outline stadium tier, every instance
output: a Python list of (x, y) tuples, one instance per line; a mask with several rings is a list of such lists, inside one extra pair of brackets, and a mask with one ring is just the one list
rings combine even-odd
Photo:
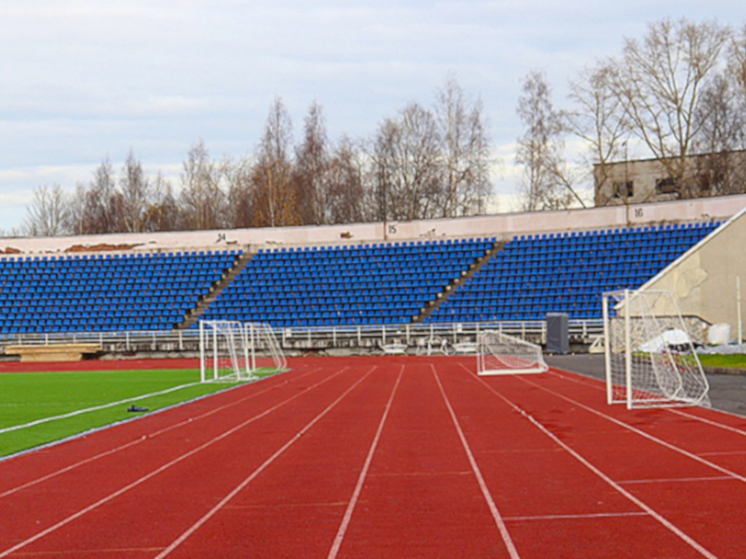
[(433, 301), (454, 279), (458, 278), (479, 258), (484, 256), (494, 246), (494, 240), (462, 239), (334, 247), (292, 248), (260, 251), (209, 307), (202, 317), (209, 320), (221, 319), (270, 323), (278, 327), (386, 324), (408, 324), (419, 314), (428, 301)]
[(167, 253), (69, 254), (62, 256), (6, 256), (0, 260), (0, 334), (170, 330), (190, 325), (203, 307), (202, 319), (268, 323), (275, 327), (318, 327), (392, 324), (427, 323), (458, 323), (543, 320), (548, 312), (568, 312), (571, 319), (601, 319), (601, 293), (618, 289), (639, 287), (715, 229), (720, 223), (690, 223), (684, 224), (515, 237), (497, 251), (495, 239), (458, 239), (325, 247), (302, 247), (259, 250), (239, 273), (242, 251), (187, 251)]
[(184, 320), (185, 313), (196, 304), (236, 261), (241, 251), (212, 252), (211, 251), (167, 253), (97, 254), (0, 258), (0, 334), (151, 330), (170, 330)]
[(602, 292), (627, 288), (636, 289), (659, 272), (721, 224), (716, 223), (695, 223), (529, 236), (522, 236), (511, 241), (428, 317), (425, 322), (435, 323), (543, 320), (548, 312), (567, 312), (570, 319), (601, 319), (601, 298)]

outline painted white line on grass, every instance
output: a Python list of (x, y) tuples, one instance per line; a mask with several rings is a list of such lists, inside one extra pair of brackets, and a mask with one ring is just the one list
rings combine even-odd
[(16, 425), (0, 429), (0, 434), (11, 432), (59, 420), (66, 419), (87, 413), (101, 410), (152, 397), (159, 396), (201, 384), (199, 381), (165, 389), (160, 391), (133, 397), (88, 408), (78, 410), (55, 416), (46, 417), (23, 424)]
[(434, 365), (430, 364), (435, 379), (467, 456), (470, 464), (475, 475), (484, 498), (487, 503), (497, 527), (509, 554), (512, 559), (521, 559), (508, 531), (503, 518), (496, 505), (469, 445), (454, 411), (443, 387)]
[(329, 553), (327, 559), (335, 559), (343, 541), (361, 492), (383, 429), (391, 408), (395, 394), (399, 385), (404, 369), (403, 364), (386, 405), (378, 427), (356, 485)]
[[(240, 399), (218, 407), (196, 416), (187, 419), (148, 434), (129, 442), (74, 463), (36, 479), (30, 481), (0, 493), (0, 498), (6, 497), (27, 488), (37, 485), (100, 459), (117, 453), (131, 447), (189, 424), (206, 418), (219, 412), (242, 403), (278, 388), (277, 386), (272, 386), (266, 389), (256, 392)], [(289, 381), (285, 380), (284, 384), (304, 377), (321, 368), (316, 367), (301, 375), (293, 378)]]
[(633, 495), (587, 460), (553, 433), (530, 414), (496, 390), (482, 378), (467, 368), (461, 365), (472, 377), (514, 410), (519, 413), (543, 433), (565, 450), (588, 469), (619, 493), (629, 500), (702, 555), (709, 559), (717, 559), (717, 556), (712, 553), (683, 531), (644, 502)]
[(304, 427), (230, 492), (211, 509), (153, 559), (162, 559), (168, 555), (185, 541), (218, 512), (232, 499), (245, 488), (280, 456), (327, 414), (351, 392), (365, 380), (378, 366), (374, 366), (368, 371)]
[(268, 415), (279, 408), (304, 395), (311, 390), (327, 382), (343, 372), (345, 368), (283, 401), (254, 416), (174, 459), (116, 491), (28, 538), (1, 552), (0, 558), (8, 556), (79, 518), (107, 503), (156, 476), (164, 471), (222, 440), (250, 424)]

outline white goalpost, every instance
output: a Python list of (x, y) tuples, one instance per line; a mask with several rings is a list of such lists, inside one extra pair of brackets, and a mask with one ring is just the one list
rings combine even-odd
[(242, 323), (235, 321), (199, 321), (200, 370), (202, 382), (212, 381), (235, 382), (243, 380), (250, 380), (251, 376), (249, 361), (248, 348), (244, 342), (244, 329)]
[(544, 361), (542, 351), (539, 345), (503, 333), (495, 330), (487, 330), (479, 333), (477, 344), (477, 371), (479, 375), (494, 375), (540, 373), (547, 371), (548, 367)]
[(266, 372), (270, 373), (283, 371), (287, 369), (287, 361), (280, 345), (270, 325), (266, 323), (245, 323), (244, 327), (245, 345), (250, 348), (249, 366), (252, 372), (257, 375)]
[(202, 382), (236, 382), (252, 380), (266, 374), (282, 371), (287, 368), (287, 362), (270, 326), (262, 323), (243, 323), (235, 321), (199, 321), (200, 376)]
[(630, 408), (688, 406), (710, 406), (708, 394), (709, 386), (695, 350), (690, 332), (680, 313), (672, 292), (655, 290), (637, 291), (624, 290), (603, 294), (604, 340), (605, 362), (608, 404), (624, 403)]

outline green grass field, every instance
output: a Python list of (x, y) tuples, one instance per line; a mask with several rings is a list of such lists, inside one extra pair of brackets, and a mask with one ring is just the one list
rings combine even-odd
[[(127, 412), (128, 406), (135, 404), (153, 411), (233, 386), (228, 383), (199, 384), (199, 369), (182, 370), (142, 370), (35, 373), (16, 373), (0, 374), (0, 457), (123, 420), (142, 414)], [(109, 407), (64, 418), (44, 420), (117, 402), (121, 402)], [(8, 430), (40, 420), (38, 425)], [(146, 396), (174, 388), (178, 389), (162, 394)]]
[(738, 354), (723, 355), (711, 354), (700, 354), (699, 357), (700, 361), (703, 366), (723, 368), (737, 368), (746, 369), (746, 355)]

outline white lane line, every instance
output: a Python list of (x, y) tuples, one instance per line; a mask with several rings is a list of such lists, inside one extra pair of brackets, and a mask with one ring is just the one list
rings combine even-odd
[(284, 384), (304, 377), (321, 368), (316, 367), (303, 374), (292, 378), (279, 385), (273, 385), (266, 389), (251, 394), (238, 400), (223, 405), (191, 418), (182, 421), (143, 436), (137, 439), (79, 461), (60, 469), (0, 493), (0, 498), (4, 498), (20, 491), (56, 477), (85, 465), (106, 457), (161, 435), (199, 420), (206, 418), (219, 412), (276, 389)]
[(697, 455), (675, 445), (639, 429), (571, 398), (524, 378), (516, 377), (521, 381), (537, 388), (549, 394), (551, 394), (593, 414), (612, 422), (651, 441), (680, 454), (685, 456), (719, 472), (738, 480), (746, 483), (746, 477), (743, 476), (707, 460)]
[(537, 521), (550, 520), (563, 520), (615, 518), (650, 516), (647, 512), (641, 512), (626, 512), (604, 513), (572, 514), (550, 515), (524, 516), (504, 517), (505, 522)]
[(370, 466), (393, 402), (399, 384), (404, 371), (403, 364), (386, 405), (377, 430), (367, 456), (351, 498), (348, 504), (343, 518), (327, 558), (329, 559), (335, 559), (343, 541), (368, 473)]
[(497, 391), (480, 377), (465, 367), (461, 365), (470, 375), (514, 410), (523, 416), (544, 434), (565, 450), (588, 469), (619, 493), (636, 505), (703, 556), (709, 559), (717, 559), (717, 556), (708, 550), (648, 505), (630, 493), (578, 453), (522, 408)]
[(234, 497), (245, 488), (280, 456), (308, 431), (372, 373), (378, 366), (374, 366), (363, 376), (346, 390), (335, 400), (304, 427), (238, 485), (196, 522), (153, 559), (162, 559), (168, 555), (185, 541), (227, 504)]
[(518, 552), (506, 526), (503, 518), (496, 505), (474, 456), (440, 380), (434, 365), (430, 364), (436, 381), (467, 456), (477, 480), (484, 498), (487, 503), (500, 534), (506, 547), (511, 559), (520, 559)]
[(711, 476), (709, 477), (699, 477), (677, 478), (660, 478), (650, 479), (628, 480), (620, 480), (616, 482), (622, 485), (643, 484), (658, 484), (681, 483), (693, 482), (712, 481), (735, 481), (731, 476)]
[(711, 420), (692, 414), (680, 410), (672, 409), (668, 409), (667, 411), (690, 419), (694, 419), (701, 422), (735, 433), (742, 436), (746, 436), (746, 431), (724, 424)]
[(699, 456), (722, 456), (737, 455), (741, 455), (746, 454), (746, 450), (740, 450), (736, 451), (721, 451), (703, 452), (699, 453)]
[[(679, 409), (667, 408), (659, 408), (668, 412), (702, 422), (709, 425), (735, 433), (742, 436), (746, 436), (746, 431), (693, 414), (685, 412)], [(594, 382), (583, 382), (573, 377), (578, 374), (569, 373), (573, 376), (568, 376), (554, 370), (550, 374), (564, 380), (578, 384), (599, 391), (606, 391), (605, 385), (598, 386), (604, 381), (587, 377), (580, 375), (580, 379)], [(740, 416), (733, 414), (728, 414), (729, 416), (739, 418), (746, 420)], [(720, 410), (715, 410), (721, 413), (727, 413)]]
[(80, 415), (97, 411), (148, 398), (166, 394), (199, 385), (199, 382), (195, 382), (173, 387), (160, 391), (111, 402), (58, 415), (38, 419), (27, 423), (10, 426), (0, 429), (0, 434), (16, 431), (55, 421), (66, 419)]
[(172, 460), (114, 492), (30, 537), (5, 550), (0, 553), (0, 558), (5, 557), (42, 538), (127, 492), (195, 454), (222, 440), (248, 425), (268, 415), (279, 408), (304, 395), (311, 390), (321, 385), (342, 373), (345, 369), (338, 372), (313, 385), (268, 409), (263, 412), (252, 417), (217, 436)]

